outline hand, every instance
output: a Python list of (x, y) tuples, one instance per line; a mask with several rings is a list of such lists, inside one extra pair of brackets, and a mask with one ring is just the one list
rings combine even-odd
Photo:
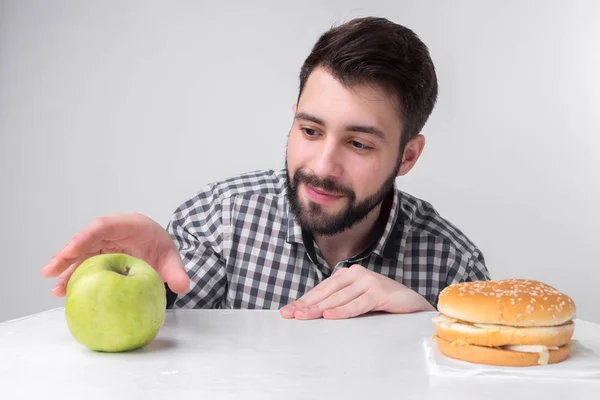
[(155, 268), (174, 293), (185, 293), (189, 291), (190, 281), (174, 243), (170, 236), (158, 223), (143, 215), (137, 213), (128, 215), (116, 214), (94, 219), (91, 223), (73, 237), (69, 243), (51, 259), (49, 263), (43, 267), (41, 274), (46, 277), (55, 277), (60, 275), (51, 293), (58, 298), (66, 295), (66, 285), (70, 277), (78, 266), (89, 257), (100, 254), (111, 253), (124, 253), (142, 259)]
[(338, 319), (351, 318), (372, 311), (382, 311), (392, 313), (409, 313), (421, 311), (435, 311), (434, 307), (422, 296), (398, 282), (356, 264), (348, 268), (340, 269), (329, 278), (325, 280), (299, 299), (287, 305), (280, 310), (281, 316), (285, 318), (308, 319), (322, 318), (331, 319)]

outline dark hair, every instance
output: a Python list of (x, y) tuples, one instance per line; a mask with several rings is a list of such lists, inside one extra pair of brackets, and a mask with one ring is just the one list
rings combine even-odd
[(328, 30), (318, 40), (301, 68), (299, 98), (311, 72), (318, 67), (323, 67), (335, 76), (343, 85), (350, 86), (358, 84), (375, 84), (395, 95), (400, 104), (400, 114), (404, 123), (401, 141), (401, 152), (406, 143), (421, 131), (433, 109), (437, 99), (438, 85), (434, 66), (427, 47), (412, 30), (383, 18), (366, 17), (355, 19)]

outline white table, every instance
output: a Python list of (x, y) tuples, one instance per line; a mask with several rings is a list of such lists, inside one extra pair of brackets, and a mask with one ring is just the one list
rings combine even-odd
[(60, 308), (0, 324), (0, 399), (195, 399), (412, 399), (498, 399), (537, 398), (552, 399), (599, 398), (600, 382), (588, 381), (559, 381), (516, 379), (462, 378), (445, 381), (428, 377), (421, 343), (424, 337), (434, 334), (431, 319), (436, 313), (401, 315), (380, 314), (339, 321), (315, 320), (309, 321), (287, 320), (280, 317), (278, 311), (169, 310), (164, 325), (155, 341), (145, 348), (129, 353), (112, 354), (92, 352), (75, 341), (68, 331), (64, 317), (64, 309)]

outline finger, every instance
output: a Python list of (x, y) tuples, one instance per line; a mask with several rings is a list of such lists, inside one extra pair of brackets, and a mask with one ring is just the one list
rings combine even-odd
[(167, 252), (165, 259), (158, 263), (157, 270), (160, 275), (172, 291), (179, 294), (187, 293), (190, 289), (190, 279), (182, 262), (180, 254), (175, 250)]
[(66, 294), (66, 287), (68, 282), (70, 278), (73, 273), (77, 268), (85, 259), (82, 259), (72, 264), (64, 271), (60, 275), (55, 285), (51, 291), (51, 295), (55, 297), (64, 297)]
[(292, 303), (285, 306), (279, 310), (282, 317), (287, 319), (294, 318), (294, 313), (296, 309), (294, 303)]
[(280, 309), (280, 313), (283, 318), (294, 318), (295, 312), (302, 310), (306, 310), (307, 306), (303, 303), (298, 300), (290, 303), (286, 305), (282, 308)]
[(42, 268), (41, 272), (42, 276), (49, 278), (55, 277), (61, 274), (65, 270), (74, 262), (76, 258), (69, 257), (65, 257), (63, 253), (65, 248), (69, 246), (71, 242), (69, 242), (63, 249), (53, 256), (51, 260)]
[(299, 310), (294, 313), (294, 318), (299, 319), (310, 319), (321, 318), (325, 310), (333, 309), (347, 304), (360, 296), (366, 292), (368, 288), (356, 281), (354, 284), (347, 286), (316, 304), (310, 306), (304, 310)]
[(69, 267), (78, 258), (87, 253), (94, 252), (101, 250), (102, 240), (109, 241), (122, 240), (133, 235), (139, 231), (139, 226), (142, 219), (135, 215), (110, 214), (112, 215), (96, 218), (73, 237), (51, 260), (51, 261), (42, 268), (42, 275), (46, 277), (53, 277), (57, 276)]
[(341, 319), (352, 318), (364, 314), (373, 310), (376, 304), (376, 300), (374, 296), (371, 295), (371, 291), (368, 291), (355, 299), (344, 305), (332, 309), (324, 310), (323, 313), (323, 318), (328, 319)]
[(324, 281), (295, 301), (292, 302), (280, 309), (281, 316), (285, 318), (294, 318), (295, 312), (305, 310), (310, 306), (320, 301), (346, 286), (350, 285), (353, 281), (357, 279), (357, 269), (351, 267), (347, 269), (346, 268), (340, 269), (334, 273), (334, 275)]
[(304, 306), (309, 307), (317, 303), (330, 296), (334, 293), (353, 283), (354, 279), (354, 274), (350, 273), (350, 271), (346, 269), (341, 269), (335, 274), (322, 282), (300, 298), (295, 302), (297, 307), (301, 307)]

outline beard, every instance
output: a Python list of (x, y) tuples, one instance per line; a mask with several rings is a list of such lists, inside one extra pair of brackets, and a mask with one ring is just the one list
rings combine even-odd
[[(342, 185), (331, 178), (322, 179), (301, 169), (297, 170), (293, 178), (290, 177), (286, 159), (285, 167), (286, 171), (287, 197), (294, 217), (301, 227), (314, 235), (330, 236), (343, 232), (361, 221), (377, 206), (382, 203), (388, 194), (392, 191), (399, 167), (399, 162), (393, 173), (389, 175), (381, 187), (374, 193), (363, 200), (357, 201), (355, 192), (350, 187)], [(299, 199), (298, 188), (301, 183), (327, 192), (332, 194), (344, 196), (341, 200), (348, 203), (342, 210), (335, 213), (327, 213), (320, 204), (308, 200), (307, 206)]]

